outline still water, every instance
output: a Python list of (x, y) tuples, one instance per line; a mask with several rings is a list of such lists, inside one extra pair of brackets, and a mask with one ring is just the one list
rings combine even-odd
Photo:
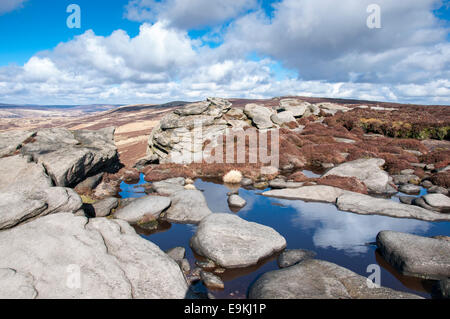
[[(376, 264), (381, 265), (381, 285), (398, 290), (414, 293), (430, 299), (431, 282), (400, 275), (386, 263), (378, 254), (374, 243), (379, 232), (383, 230), (392, 230), (425, 236), (450, 235), (450, 222), (435, 223), (409, 219), (401, 219), (382, 216), (368, 216), (339, 211), (333, 204), (304, 202), (300, 200), (288, 200), (269, 198), (259, 195), (264, 191), (240, 189), (238, 194), (247, 201), (247, 205), (237, 213), (232, 212), (228, 206), (227, 193), (231, 191), (224, 185), (198, 179), (195, 184), (198, 189), (204, 192), (209, 208), (214, 212), (237, 214), (243, 219), (272, 227), (287, 239), (287, 249), (308, 249), (317, 253), (316, 258), (335, 263), (364, 276), (371, 275), (367, 271), (369, 265)], [(226, 271), (221, 277), (225, 283), (225, 289), (221, 291), (210, 291), (216, 298), (246, 298), (249, 286), (262, 274), (278, 268), (275, 255), (255, 266), (247, 269)], [(196, 226), (165, 223), (157, 231), (149, 232), (137, 230), (143, 237), (153, 242), (163, 250), (179, 246), (186, 247), (186, 256), (193, 268), (200, 257), (195, 255), (189, 246), (189, 242), (196, 230)], [(143, 177), (137, 185), (128, 185), (122, 182), (120, 195), (124, 198), (145, 196), (144, 188), (139, 185), (145, 184)], [(398, 201), (397, 196), (391, 199)]]

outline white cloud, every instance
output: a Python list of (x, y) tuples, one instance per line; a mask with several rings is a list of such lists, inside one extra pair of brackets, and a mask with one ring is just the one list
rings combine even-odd
[(0, 3), (0, 15), (13, 11), (23, 6), (23, 4), (28, 0), (1, 0)]
[(135, 21), (150, 21), (167, 20), (171, 26), (183, 29), (193, 29), (220, 24), (228, 20), (236, 17), (248, 10), (256, 8), (257, 4), (257, 0), (235, 0), (231, 1), (215, 0), (165, 0), (161, 1), (151, 0), (131, 0), (126, 7), (126, 11), (125, 16), (129, 19)]
[[(240, 17), (227, 28), (219, 26), (204, 38), (219, 36), (224, 43), (215, 49), (205, 45), (199, 40), (193, 40), (181, 26), (183, 20), (173, 19), (181, 23), (177, 28), (166, 18), (153, 24), (143, 23), (137, 36), (131, 37), (123, 30), (116, 30), (109, 36), (98, 36), (91, 30), (48, 51), (38, 53), (22, 66), (0, 67), (0, 96), (3, 103), (152, 103), (173, 100), (201, 100), (208, 96), (263, 98), (286, 95), (318, 96), (430, 104), (448, 104), (450, 97), (450, 44), (444, 39), (447, 29), (439, 24), (430, 11), (437, 1), (419, 0), (413, 2), (380, 0), (383, 30), (369, 30), (364, 23), (367, 15), (364, 6), (367, 0), (337, 2), (333, 0), (299, 1), (285, 0), (276, 4), (276, 9), (271, 20), (261, 11), (253, 12)], [(242, 1), (234, 1), (231, 9), (205, 23), (216, 23), (234, 15), (245, 7)], [(171, 4), (172, 19), (178, 11), (173, 8), (182, 5), (177, 1), (171, 0), (155, 4), (161, 6)], [(199, 0), (191, 3), (196, 10), (206, 12), (209, 5)], [(254, 54), (263, 58), (248, 58)]]
[(292, 207), (297, 211), (292, 220), (293, 225), (305, 230), (313, 230), (313, 242), (316, 247), (325, 248), (334, 248), (340, 250), (345, 250), (347, 254), (353, 255), (366, 253), (368, 249), (367, 243), (374, 242), (378, 233), (384, 230), (391, 230), (401, 232), (422, 234), (430, 229), (431, 224), (423, 221), (410, 219), (401, 219), (375, 215), (371, 216), (361, 215), (339, 211), (334, 205), (321, 203), (310, 203), (299, 201), (275, 200), (285, 206)]
[(381, 8), (382, 29), (369, 29), (366, 24), (367, 15), (366, 8), (373, 0), (344, 0), (340, 1), (330, 0), (285, 0), (276, 4), (274, 15), (270, 20), (262, 11), (249, 14), (235, 21), (225, 38), (225, 46), (228, 52), (241, 52), (255, 51), (282, 62), (285, 67), (297, 70), (304, 80), (324, 80), (336, 82), (344, 81), (390, 83), (422, 81), (449, 77), (450, 47), (446, 39), (449, 30), (431, 12), (442, 1), (436, 0), (398, 1), (384, 0), (377, 1)]

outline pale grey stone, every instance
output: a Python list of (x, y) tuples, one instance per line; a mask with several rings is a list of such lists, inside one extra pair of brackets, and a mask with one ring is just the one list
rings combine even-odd
[(33, 284), (33, 277), (27, 274), (17, 272), (16, 270), (7, 268), (2, 268), (0, 271), (0, 299), (33, 299), (37, 297), (37, 292)]
[(370, 192), (379, 193), (385, 193), (390, 191), (389, 178), (389, 174), (381, 168), (385, 162), (383, 159), (371, 158), (373, 159), (361, 159), (354, 161), (344, 163), (332, 169), (325, 174), (324, 177), (334, 175), (344, 177), (354, 177), (356, 178), (365, 184)]
[(252, 121), (258, 129), (268, 129), (274, 127), (271, 117), (274, 113), (272, 109), (269, 108), (262, 105), (254, 104), (247, 104), (245, 107), (244, 112)]
[(440, 279), (450, 277), (450, 242), (442, 240), (418, 236), (410, 234), (391, 231), (383, 231), (378, 234), (377, 239), (377, 245), (384, 259), (402, 274), (408, 276), (413, 276), (428, 279)]
[(114, 140), (114, 128), (106, 128), (95, 131), (82, 130), (78, 131), (70, 131), (64, 128), (53, 128), (38, 131), (32, 143), (25, 144), (21, 149), (22, 154), (29, 155), (38, 163), (43, 165), (55, 184), (62, 187), (73, 186), (85, 179), (87, 176), (95, 174), (118, 163), (118, 155)]
[(390, 200), (381, 198), (377, 198), (357, 193), (351, 193), (349, 192), (338, 197), (337, 202), (337, 206), (340, 210), (353, 212), (358, 214), (367, 215), (381, 215), (393, 217), (418, 219), (428, 221), (450, 221), (450, 216), (425, 209), (417, 206), (407, 205)]
[(335, 203), (337, 198), (342, 195), (348, 192), (339, 188), (323, 185), (316, 185), (312, 186), (305, 186), (297, 188), (291, 188), (271, 190), (263, 193), (264, 196), (294, 200), (316, 201), (321, 202)]
[(109, 197), (101, 200), (92, 204), (93, 209), (95, 213), (95, 217), (106, 217), (110, 215), (113, 209), (117, 208), (119, 204), (119, 200), (118, 199), (113, 197)]
[(176, 247), (166, 251), (167, 255), (177, 262), (179, 265), (181, 262), (185, 257), (186, 251), (184, 247)]
[(82, 204), (81, 198), (71, 189), (57, 187), (53, 187), (32, 193), (0, 193), (0, 229), (7, 229), (22, 223), (38, 217), (61, 212), (66, 212), (75, 213), (81, 208)]
[(249, 294), (249, 299), (421, 299), (421, 297), (411, 294), (400, 292), (384, 287), (379, 287), (373, 288), (369, 286), (367, 278), (359, 275), (347, 269), (326, 261), (312, 259), (308, 259), (296, 265), (283, 269), (273, 271), (266, 273), (257, 279), (255, 283), (250, 287)]
[(143, 219), (146, 215), (150, 215), (157, 219), (158, 219), (161, 213), (171, 205), (171, 199), (167, 197), (159, 196), (154, 196), (151, 195), (143, 197), (137, 199), (126, 206), (118, 210), (113, 214), (114, 218), (124, 220), (132, 224), (137, 223)]
[(246, 206), (247, 202), (241, 197), (238, 195), (234, 194), (228, 197), (228, 203), (230, 207), (242, 208)]
[(421, 187), (413, 184), (406, 184), (399, 187), (399, 191), (406, 194), (419, 194), (421, 190)]
[(434, 208), (441, 210), (450, 210), (450, 198), (447, 196), (442, 194), (436, 193), (434, 194), (428, 194), (423, 196), (423, 198), (426, 202), (426, 203)]
[(311, 251), (300, 249), (294, 249), (292, 250), (286, 250), (282, 252), (278, 258), (277, 262), (279, 267), (282, 268), (286, 268), (299, 263), (305, 260), (313, 258), (316, 256), (316, 253)]
[(201, 279), (207, 288), (212, 289), (224, 289), (224, 284), (222, 280), (217, 276), (212, 273), (201, 270), (200, 275)]
[(224, 268), (241, 268), (257, 264), (261, 260), (285, 248), (286, 246), (286, 241), (281, 235), (271, 228), (263, 225), (246, 221), (237, 216), (229, 214), (213, 214), (203, 219), (199, 225), (195, 234), (191, 240), (191, 246), (198, 254), (207, 258), (213, 261), (218, 265)]
[(295, 122), (296, 120), (292, 112), (288, 111), (284, 111), (284, 112), (273, 114), (271, 117), (272, 122), (276, 124), (281, 126), (282, 125), (291, 122)]
[(197, 190), (182, 190), (171, 195), (171, 199), (172, 203), (171, 207), (165, 212), (162, 218), (172, 223), (193, 224), (197, 224), (208, 215), (212, 214), (212, 212), (208, 207), (206, 200), (202, 192)]
[[(185, 279), (178, 265), (155, 245), (136, 234), (133, 228), (123, 221), (98, 218), (89, 220), (83, 217), (76, 217), (72, 214), (61, 213), (40, 218), (12, 229), (0, 232), (0, 250), (3, 256), (0, 260), (0, 268), (14, 269), (17, 273), (32, 276), (33, 280), (32, 286), (37, 292), (37, 298), (50, 299), (120, 299), (130, 298), (160, 299), (184, 298), (188, 289)], [(0, 285), (0, 295), (14, 294), (14, 291), (9, 291), (9, 286)], [(73, 277), (79, 279), (80, 285), (76, 285), (77, 281), (69, 280)]]
[(22, 147), (26, 142), (31, 140), (36, 134), (36, 131), (8, 131), (4, 132), (0, 132), (0, 158), (6, 156), (12, 155)]

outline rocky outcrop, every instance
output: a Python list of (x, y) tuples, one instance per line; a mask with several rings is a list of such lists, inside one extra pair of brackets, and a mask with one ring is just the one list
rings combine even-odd
[(237, 216), (229, 214), (213, 214), (203, 219), (191, 241), (191, 246), (196, 253), (209, 259), (218, 265), (225, 268), (241, 268), (257, 264), (261, 260), (272, 255), (278, 251), (283, 250), (286, 246), (286, 240), (272, 228), (262, 225), (246, 221)]
[(274, 124), (271, 119), (272, 115), (275, 115), (274, 111), (264, 106), (256, 104), (247, 104), (245, 107), (244, 112), (247, 116), (247, 117), (251, 119), (255, 126), (259, 129), (267, 129), (271, 128), (275, 125)]
[(391, 193), (396, 192), (390, 184), (389, 174), (381, 168), (386, 162), (382, 159), (361, 159), (354, 161), (344, 163), (328, 171), (324, 176), (334, 175), (344, 177), (355, 177), (366, 185), (369, 192), (378, 193)]
[(168, 299), (185, 297), (188, 289), (185, 279), (178, 265), (155, 245), (137, 235), (133, 228), (123, 221), (100, 218), (89, 220), (85, 218), (63, 213), (47, 216), (5, 231), (0, 232), (0, 250), (5, 258), (0, 258), (0, 296), (8, 296), (24, 298), (63, 299), (67, 298), (72, 299), (110, 299), (139, 298), (152, 299), (163, 298)]
[(273, 108), (263, 105), (251, 103), (244, 106), (244, 110), (233, 106), (229, 101), (219, 98), (208, 98), (206, 101), (191, 103), (167, 115), (161, 120), (159, 125), (153, 129), (148, 141), (147, 157), (156, 162), (156, 157), (160, 163), (172, 163), (183, 164), (196, 162), (200, 163), (211, 156), (210, 152), (205, 152), (204, 148), (207, 144), (210, 151), (219, 145), (218, 141), (225, 135), (245, 135), (250, 127), (265, 131), (277, 128), (284, 128), (299, 131), (298, 119), (320, 114), (321, 110), (331, 113), (338, 111), (346, 111), (347, 109), (336, 104), (321, 104), (315, 105), (296, 99), (281, 99), (278, 107)]
[(95, 174), (107, 168), (110, 168), (118, 162), (117, 150), (114, 143), (114, 128), (108, 128), (95, 131), (79, 130), (81, 131), (70, 131), (64, 128), (51, 128), (37, 131), (31, 142), (25, 144), (20, 148), (20, 152), (24, 155), (29, 155), (37, 164), (42, 164), (55, 185), (64, 187), (73, 186), (82, 181), (87, 177)]
[(450, 221), (450, 216), (432, 211), (416, 206), (408, 205), (381, 198), (377, 198), (366, 195), (355, 193), (347, 193), (338, 197), (336, 205), (340, 210), (353, 212), (358, 214), (367, 215), (381, 215), (400, 218), (411, 218), (429, 221)]
[(418, 236), (410, 234), (388, 231), (383, 231), (378, 234), (377, 239), (377, 245), (384, 259), (400, 272), (402, 275), (413, 276), (426, 279), (441, 279), (450, 277), (450, 242), (443, 240)]
[(16, 192), (0, 193), (0, 230), (10, 228), (24, 222), (38, 217), (61, 212), (74, 213), (78, 211), (82, 206), (81, 198), (72, 189), (56, 187), (52, 187), (33, 193), (22, 193)]
[(349, 270), (332, 263), (320, 260), (308, 259), (296, 265), (287, 268), (266, 273), (263, 275), (250, 287), (249, 294), (249, 299), (419, 299), (420, 297), (415, 295), (396, 291), (385, 287), (371, 287), (368, 283), (368, 279)]

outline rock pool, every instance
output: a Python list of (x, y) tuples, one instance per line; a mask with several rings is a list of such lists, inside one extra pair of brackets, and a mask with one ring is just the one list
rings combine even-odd
[[(300, 200), (285, 200), (261, 196), (262, 190), (239, 189), (239, 195), (247, 201), (247, 205), (236, 214), (228, 207), (227, 198), (230, 189), (221, 184), (203, 180), (195, 180), (195, 187), (204, 192), (209, 208), (214, 212), (235, 214), (246, 220), (269, 226), (273, 228), (287, 239), (287, 249), (308, 249), (317, 253), (316, 258), (332, 262), (349, 269), (363, 276), (368, 276), (373, 272), (368, 272), (369, 265), (378, 264), (381, 269), (381, 285), (398, 290), (417, 294), (429, 299), (432, 282), (400, 275), (379, 255), (374, 244), (378, 231), (391, 230), (425, 236), (450, 235), (450, 222), (428, 222), (411, 219), (401, 219), (382, 216), (368, 216), (339, 211), (333, 204), (305, 202)], [(220, 276), (225, 283), (225, 290), (209, 292), (217, 298), (246, 298), (249, 286), (263, 273), (277, 269), (277, 256), (273, 256), (252, 267), (236, 270), (228, 270)], [(186, 248), (186, 257), (194, 269), (196, 260), (201, 260), (200, 256), (195, 255), (188, 245), (196, 230), (196, 226), (164, 223), (155, 231), (147, 231), (137, 228), (138, 233), (143, 237), (157, 244), (161, 249), (166, 250), (179, 246)], [(146, 195), (142, 186), (145, 182), (142, 175), (139, 183), (131, 185), (122, 182), (120, 196), (124, 198), (141, 197)], [(397, 195), (404, 195), (400, 193), (391, 198), (398, 201)], [(427, 190), (422, 190), (422, 196)]]

